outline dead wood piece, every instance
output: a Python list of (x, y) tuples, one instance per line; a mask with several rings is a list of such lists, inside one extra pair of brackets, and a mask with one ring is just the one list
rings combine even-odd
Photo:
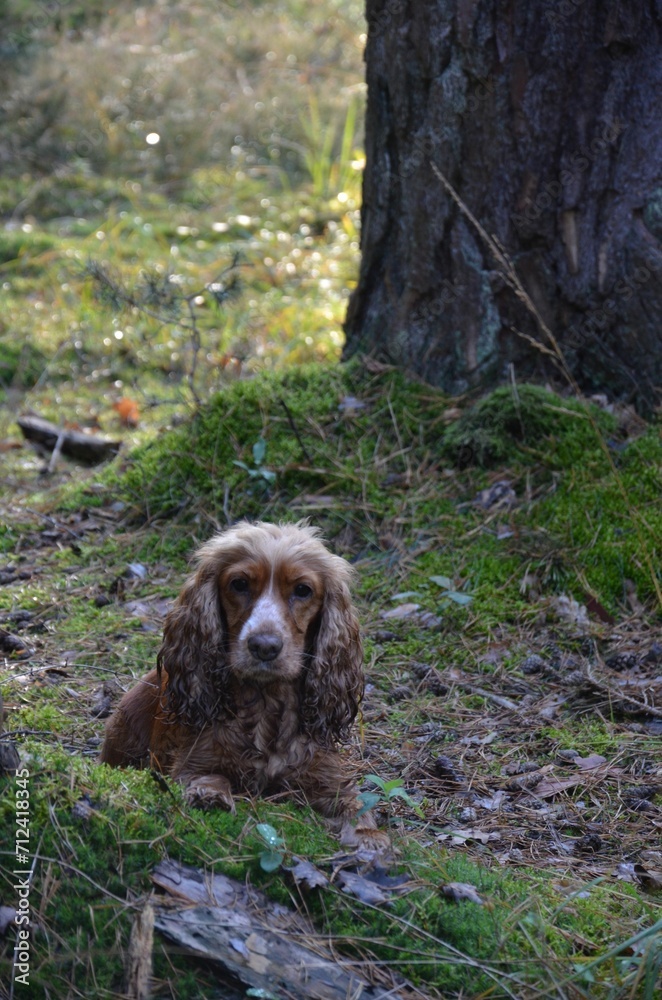
[(148, 1000), (151, 992), (152, 962), (154, 923), (154, 909), (151, 901), (147, 900), (142, 909), (135, 916), (131, 931), (127, 957), (126, 980), (126, 993), (130, 1000)]
[(404, 994), (372, 986), (351, 971), (347, 971), (318, 941), (313, 927), (299, 914), (271, 901), (261, 892), (221, 875), (205, 876), (204, 872), (167, 860), (158, 865), (151, 877), (156, 885), (183, 901), (182, 909), (173, 910), (172, 904), (157, 911), (155, 926), (160, 933), (199, 957), (219, 962), (232, 974), (254, 989), (273, 989), (279, 985), (288, 996), (310, 1000), (345, 1000), (350, 997), (360, 1000), (376, 1000), (387, 997), (402, 1000)]
[(6, 776), (14, 774), (18, 769), (20, 765), (20, 757), (14, 741), (4, 740), (0, 742), (0, 776)]
[[(9, 740), (0, 740), (0, 777), (14, 773), (20, 767), (20, 758), (14, 742)], [(4, 720), (3, 701), (2, 694), (0, 691), (0, 736), (2, 735)]]
[(13, 660), (18, 660), (29, 659), (33, 653), (22, 640), (5, 629), (0, 627), (0, 653), (5, 654)]
[(25, 438), (38, 444), (55, 454), (58, 448), (64, 454), (80, 462), (92, 465), (97, 464), (117, 454), (121, 446), (121, 442), (108, 440), (68, 428), (62, 428), (36, 415), (24, 415), (17, 418), (17, 422)]

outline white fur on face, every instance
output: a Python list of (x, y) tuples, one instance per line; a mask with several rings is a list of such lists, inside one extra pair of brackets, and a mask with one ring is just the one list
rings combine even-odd
[(287, 624), (284, 618), (284, 609), (282, 601), (277, 598), (273, 591), (273, 583), (257, 601), (249, 617), (243, 626), (239, 634), (239, 643), (245, 643), (250, 636), (262, 632), (269, 632), (284, 638), (287, 632)]
[[(267, 588), (258, 599), (246, 621), (239, 632), (233, 657), (235, 673), (263, 682), (275, 680), (291, 680), (298, 676), (303, 666), (303, 636), (298, 633), (288, 612), (287, 605), (279, 594), (272, 578)], [(260, 634), (269, 634), (277, 637), (284, 643), (280, 652), (272, 661), (261, 661), (253, 655), (248, 646), (249, 638)]]

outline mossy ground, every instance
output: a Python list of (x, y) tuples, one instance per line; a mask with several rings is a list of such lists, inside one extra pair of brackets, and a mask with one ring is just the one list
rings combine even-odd
[[(32, 658), (8, 664), (3, 685), (8, 729), (21, 733), (22, 759), (31, 772), (32, 818), (40, 859), (32, 892), (42, 925), (35, 944), (34, 996), (115, 995), (122, 982), (122, 963), (135, 903), (150, 891), (149, 870), (164, 856), (253, 880), (284, 901), (299, 898), (284, 872), (268, 875), (260, 870), (256, 823), (266, 820), (284, 837), (288, 852), (322, 863), (338, 849), (320, 822), (301, 806), (240, 802), (236, 817), (188, 810), (176, 788), (165, 789), (146, 774), (108, 771), (94, 761), (103, 722), (94, 718), (95, 700), (105, 691), (111, 700), (154, 662), (164, 601), (177, 593), (195, 545), (231, 518), (313, 519), (322, 526), (332, 545), (357, 565), (369, 687), (362, 730), (362, 769), (401, 780), (424, 813), (420, 819), (404, 800), (379, 809), (398, 852), (394, 865), (412, 876), (412, 891), (378, 912), (335, 892), (304, 901), (312, 916), (350, 955), (371, 956), (436, 996), (575, 995), (635, 997), (653, 952), (584, 967), (656, 920), (655, 898), (616, 878), (617, 864), (646, 857), (646, 821), (635, 811), (622, 815), (624, 790), (656, 775), (654, 736), (616, 703), (605, 716), (602, 690), (593, 693), (569, 673), (614, 642), (613, 628), (595, 620), (582, 630), (555, 619), (552, 602), (560, 592), (584, 601), (589, 593), (616, 617), (626, 615), (625, 580), (637, 581), (637, 639), (643, 649), (657, 618), (655, 586), (639, 553), (630, 511), (646, 512), (637, 525), (654, 554), (661, 513), (651, 505), (656, 479), (647, 469), (662, 457), (656, 428), (619, 444), (617, 469), (628, 489), (628, 506), (595, 436), (596, 428), (617, 438), (617, 429), (597, 412), (588, 421), (574, 404), (546, 394), (553, 424), (538, 427), (536, 456), (505, 430), (507, 465), (455, 467), (449, 460), (448, 399), (393, 372), (314, 365), (237, 381), (183, 424), (164, 431), (91, 476), (65, 472), (48, 502), (14, 519), (4, 549), (26, 575), (0, 591), (5, 623), (32, 648)], [(506, 787), (505, 764), (548, 765), (566, 749), (604, 756), (613, 771), (560, 793), (554, 806), (516, 792), (494, 814), (488, 801)], [(219, 995), (212, 974), (159, 945), (155, 957), (156, 995), (172, 995), (175, 967), (178, 997)], [(622, 533), (616, 553), (613, 530), (590, 531), (583, 524), (607, 496)], [(487, 903), (452, 903), (439, 894), (447, 882), (470, 882)], [(484, 491), (507, 480), (514, 494), (503, 509), (484, 507)], [(393, 620), (380, 614), (410, 600), (435, 617), (432, 628), (415, 612)], [(235, 460), (255, 468), (252, 448), (259, 437), (267, 443), (261, 466), (276, 478), (251, 477)], [(2, 803), (5, 834), (12, 841), (12, 782), (7, 779)], [(446, 784), (434, 761), (451, 756), (463, 777)], [(447, 577), (472, 603), (456, 605), (432, 577)], [(528, 677), (519, 665), (534, 652), (545, 662), (541, 673)], [(586, 855), (572, 846), (599, 828), (599, 845)], [(538, 713), (539, 702), (572, 694), (549, 715)], [(519, 400), (538, 408), (538, 392), (523, 385)], [(139, 562), (148, 570), (144, 578), (126, 575), (127, 564)], [(558, 457), (584, 455), (582, 465)], [(533, 592), (521, 582), (536, 575)]]
[[(0, 494), (0, 625), (7, 634), (0, 673), (6, 726), (30, 772), (33, 950), (31, 986), (13, 995), (54, 999), (123, 996), (125, 951), (135, 909), (151, 891), (150, 871), (165, 856), (256, 883), (275, 898), (308, 912), (338, 953), (409, 978), (424, 997), (653, 998), (662, 949), (659, 919), (660, 538), (661, 429), (535, 386), (509, 385), (481, 400), (456, 400), (375, 364), (340, 367), (341, 323), (357, 270), (361, 155), (354, 150), (355, 101), (362, 96), (362, 5), (350, 0), (264, 5), (216, 5), (203, 0), (197, 5), (146, 5), (76, 5), (43, 26), (28, 3), (10, 5), (12, 16), (46, 45), (3, 107), (14, 150), (32, 132), (51, 146), (0, 180), (2, 315), (0, 319), (0, 434), (5, 475)], [(396, 852), (390, 871), (407, 873), (411, 885), (389, 905), (373, 908), (335, 889), (303, 895), (283, 869), (267, 875), (259, 866), (258, 822), (272, 824), (293, 853), (328, 869), (339, 847), (312, 812), (294, 803), (239, 801), (236, 816), (187, 809), (178, 790), (143, 773), (110, 771), (96, 763), (105, 712), (155, 661), (166, 604), (177, 594), (197, 544), (241, 517), (292, 520), (307, 516), (322, 527), (334, 550), (355, 563), (368, 685), (362, 724), (349, 754), (359, 771), (402, 782), (410, 797), (376, 807)], [(199, 351), (190, 330), (102, 298), (87, 265), (101, 263), (130, 289), (152, 279), (187, 294), (206, 287), (238, 254), (241, 294), (221, 304), (195, 303)], [(124, 441), (119, 458), (107, 466), (84, 471), (62, 459), (52, 474), (21, 441), (13, 418), (23, 408)], [(239, 995), (219, 981), (217, 970), (178, 953), (156, 935), (153, 996), (164, 1000)], [(15, 781), (0, 777), (0, 905), (14, 906)], [(471, 883), (484, 903), (450, 901), (441, 891), (451, 882)], [(0, 939), (0, 996), (9, 979), (13, 930)], [(124, 396), (138, 405), (138, 427), (124, 426), (113, 406)], [(606, 760), (584, 772), (567, 751)], [(60, 67), (70, 67), (68, 100), (61, 100)], [(143, 145), (148, 126), (162, 137), (156, 148)], [(579, 621), (569, 599), (589, 610)]]

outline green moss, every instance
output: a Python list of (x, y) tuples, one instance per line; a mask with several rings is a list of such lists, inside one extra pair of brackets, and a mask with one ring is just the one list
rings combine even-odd
[(603, 432), (613, 432), (616, 420), (596, 407), (588, 407), (575, 400), (564, 400), (541, 387), (524, 384), (516, 388), (503, 386), (480, 400), (447, 429), (444, 441), (445, 450), (451, 459), (462, 466), (475, 465), (487, 467), (517, 459), (521, 461), (543, 461), (553, 467), (567, 467), (579, 461), (600, 460), (600, 448), (595, 426)]
[(14, 551), (19, 537), (17, 531), (13, 528), (6, 524), (0, 524), (0, 551), (4, 555), (8, 555)]
[[(33, 912), (39, 910), (43, 933), (35, 937), (30, 983), (35, 996), (56, 988), (64, 996), (71, 988), (88, 997), (122, 989), (126, 948), (133, 910), (123, 902), (138, 899), (151, 891), (150, 872), (159, 860), (169, 856), (192, 865), (210, 867), (242, 880), (250, 869), (252, 880), (266, 881), (257, 864), (258, 842), (252, 831), (262, 812), (282, 831), (289, 847), (308, 855), (329, 851), (330, 843), (319, 821), (290, 807), (268, 808), (264, 802), (257, 814), (240, 802), (236, 817), (218, 810), (208, 814), (184, 807), (180, 789), (172, 785), (170, 794), (146, 772), (113, 770), (33, 743), (25, 746), (22, 759), (30, 771), (30, 830), (39, 832), (40, 857), (52, 860), (38, 865), (31, 893)], [(4, 843), (13, 842), (14, 817), (13, 796), (9, 787), (0, 800), (0, 824)], [(154, 972), (172, 976), (161, 942), (156, 942)], [(177, 979), (177, 998), (202, 996), (192, 976), (187, 987)], [(94, 808), (86, 819), (77, 815), (77, 804), (82, 798)], [(170, 955), (176, 968), (191, 968), (187, 960)], [(212, 986), (215, 979), (200, 971), (204, 987)], [(81, 947), (88, 957), (80, 962)]]
[(622, 754), (624, 749), (622, 736), (614, 732), (609, 723), (589, 717), (576, 719), (570, 731), (564, 728), (546, 728), (541, 731), (540, 736), (552, 740), (558, 749), (575, 749), (582, 755), (587, 756), (591, 753), (597, 753), (608, 757), (618, 753)]
[(629, 444), (621, 454), (616, 453), (616, 470), (604, 465), (597, 469), (581, 463), (569, 468), (557, 490), (532, 511), (531, 524), (562, 541), (563, 557), (575, 579), (574, 589), (578, 590), (582, 579), (601, 601), (613, 608), (625, 601), (626, 581), (632, 581), (639, 596), (644, 599), (654, 593), (653, 575), (661, 582), (660, 540), (662, 536), (662, 507), (659, 502), (662, 485), (662, 442), (658, 431), (651, 431)]
[[(160, 859), (170, 857), (244, 880), (248, 876), (276, 899), (289, 902), (290, 890), (281, 872), (268, 877), (257, 863), (262, 846), (254, 826), (265, 821), (276, 827), (290, 853), (316, 860), (335, 850), (320, 821), (307, 810), (259, 801), (254, 809), (239, 802), (236, 816), (219, 811), (204, 813), (186, 808), (176, 785), (168, 792), (147, 773), (109, 769), (33, 743), (24, 747), (24, 760), (30, 771), (30, 818), (33, 829), (40, 832), (40, 856), (51, 861), (38, 864), (30, 899), (46, 931), (35, 939), (31, 978), (31, 988), (38, 990), (55, 983), (60, 992), (73, 989), (90, 996), (121, 988), (132, 910), (123, 901), (138, 900), (151, 890), (149, 873)], [(378, 912), (335, 892), (309, 898), (309, 908), (328, 933), (346, 941), (352, 938), (417, 982), (447, 991), (447, 995), (483, 988), (491, 981), (480, 967), (473, 968), (462, 956), (467, 955), (492, 966), (498, 955), (511, 963), (515, 957), (499, 946), (495, 931), (503, 914), (498, 877), (461, 858), (448, 860), (446, 877), (472, 881), (481, 892), (493, 894), (498, 914), (470, 903), (460, 907), (442, 898), (436, 888), (421, 888)], [(14, 819), (12, 794), (0, 798), (0, 823), (8, 842)], [(177, 978), (177, 998), (200, 996), (201, 992), (193, 992)], [(430, 864), (423, 852), (411, 858), (421, 873)], [(161, 945), (156, 941), (156, 970), (164, 969)], [(77, 807), (81, 800), (93, 808), (86, 817)], [(86, 951), (86, 962), (79, 961), (81, 947)], [(183, 960), (174, 957), (175, 969)], [(438, 961), (446, 953), (448, 962)]]
[[(405, 545), (416, 547), (421, 534), (437, 539), (413, 564), (412, 590), (431, 575), (452, 575), (474, 596), (473, 608), (487, 626), (518, 617), (527, 606), (519, 586), (526, 570), (537, 574), (546, 593), (570, 592), (583, 601), (587, 590), (612, 609), (622, 602), (627, 579), (633, 581), (642, 600), (653, 593), (662, 523), (659, 502), (662, 445), (655, 429), (623, 448), (611, 449), (615, 466), (607, 456), (613, 422), (609, 416), (558, 397), (533, 386), (500, 389), (486, 397), (440, 437), (439, 420), (447, 401), (441, 393), (411, 383), (397, 373), (370, 377), (355, 365), (348, 368), (311, 365), (293, 371), (265, 373), (236, 383), (210, 400), (189, 424), (167, 432), (115, 463), (104, 480), (137, 520), (205, 521), (220, 524), (243, 517), (289, 520), (310, 512), (332, 538), (346, 523), (353, 523), (362, 540), (361, 561), (362, 591), (367, 600), (386, 602), (392, 592), (392, 552), (380, 553), (382, 525), (397, 524)], [(516, 464), (502, 473), (511, 480), (524, 474), (537, 499), (519, 503), (505, 514), (514, 542), (505, 541), (489, 526), (495, 519), (471, 499), (491, 481), (472, 468), (448, 478), (441, 475), (440, 464), (449, 453), (460, 459), (470, 442), (474, 461), (511, 460)], [(164, 556), (182, 565), (200, 536), (179, 531), (145, 537), (144, 557)], [(413, 469), (431, 469), (411, 501), (406, 487)], [(267, 442), (263, 464), (256, 467), (252, 449), (260, 438)], [(69, 499), (72, 506), (81, 503), (80, 492)]]
[[(160, 439), (136, 450), (121, 467), (118, 484), (121, 496), (141, 515), (148, 518), (170, 516), (189, 506), (204, 502), (209, 515), (223, 520), (228, 491), (237, 516), (257, 516), (270, 501), (271, 487), (265, 479), (255, 478), (233, 463), (240, 461), (253, 468), (252, 448), (261, 437), (266, 441), (265, 470), (276, 472), (278, 493), (291, 494), (316, 481), (315, 473), (306, 473), (302, 445), (314, 455), (318, 446), (313, 428), (315, 420), (337, 419), (337, 410), (342, 394), (343, 378), (339, 371), (312, 365), (281, 376), (265, 374), (236, 384), (212, 400), (187, 428), (170, 431)], [(285, 511), (276, 494), (275, 506), (282, 515)], [(300, 440), (290, 428), (290, 420), (297, 428)]]
[(55, 245), (55, 240), (51, 237), (44, 233), (27, 233), (19, 231), (3, 231), (0, 235), (0, 265), (20, 259), (23, 268), (30, 259), (46, 251), (52, 250)]

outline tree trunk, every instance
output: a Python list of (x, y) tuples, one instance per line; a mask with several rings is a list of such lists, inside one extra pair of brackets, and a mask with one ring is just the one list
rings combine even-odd
[[(518, 378), (549, 377), (560, 362), (531, 343), (531, 338), (549, 348), (545, 325), (553, 332), (572, 376), (584, 390), (603, 391), (650, 408), (660, 397), (662, 374), (662, 1), (650, 0), (367, 0), (368, 41), (366, 49), (368, 97), (362, 217), (362, 265), (346, 318), (346, 356), (362, 351), (404, 367), (452, 393), (500, 381), (512, 362)], [(504, 249), (541, 320), (515, 294), (478, 229), (435, 174), (433, 163), (451, 184), (462, 203)]]

